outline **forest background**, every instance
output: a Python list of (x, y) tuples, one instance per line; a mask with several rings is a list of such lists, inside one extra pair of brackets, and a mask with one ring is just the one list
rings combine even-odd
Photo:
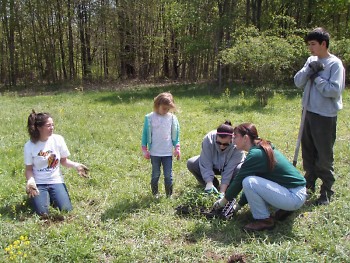
[(342, 59), (345, 65), (349, 70), (350, 54), (350, 0), (276, 0), (272, 1), (254, 0), (193, 0), (189, 1), (151, 0), (66, 0), (62, 1), (40, 0), (2, 0), (0, 8), (0, 89), (15, 90), (15, 88), (47, 84), (56, 89), (61, 88), (69, 83), (112, 83), (132, 80), (156, 82), (165, 80), (187, 82), (217, 80), (219, 84), (233, 80), (246, 81), (257, 86), (282, 83), (292, 80), (292, 76), (303, 64), (308, 54), (303, 38), (308, 30), (317, 26), (323, 26), (332, 34), (331, 51)]

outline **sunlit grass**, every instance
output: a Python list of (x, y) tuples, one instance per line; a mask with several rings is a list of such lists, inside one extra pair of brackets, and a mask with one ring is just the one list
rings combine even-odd
[[(201, 141), (206, 133), (228, 119), (234, 124), (245, 122), (255, 122), (261, 137), (271, 140), (292, 162), (299, 127), (301, 92), (294, 89), (279, 90), (269, 99), (266, 107), (261, 107), (255, 93), (242, 87), (225, 87), (222, 91), (209, 86), (187, 85), (139, 89), (121, 92), (99, 91), (60, 93), (36, 96), (21, 96), (9, 93), (0, 96), (1, 121), (0, 132), (0, 261), (27, 262), (227, 262), (230, 255), (239, 253), (246, 256), (249, 262), (346, 262), (350, 253), (349, 173), (350, 155), (349, 117), (350, 113), (348, 90), (344, 95), (344, 109), (340, 112), (338, 120), (338, 134), (335, 149), (336, 182), (334, 188), (336, 192), (335, 200), (327, 207), (305, 206), (285, 222), (278, 223), (274, 231), (258, 233), (245, 233), (242, 228), (252, 217), (247, 206), (233, 221), (208, 220), (200, 216), (182, 217), (175, 214), (175, 207), (184, 203), (201, 201), (205, 206), (211, 202), (201, 198), (202, 189), (198, 187), (194, 178), (187, 170), (185, 160), (200, 153)], [(54, 118), (56, 133), (63, 135), (69, 148), (73, 160), (85, 163), (91, 169), (91, 179), (87, 180), (79, 177), (73, 170), (63, 169), (74, 209), (71, 213), (64, 214), (65, 221), (56, 220), (57, 211), (52, 210), (52, 219), (45, 221), (32, 214), (25, 193), (23, 146), (28, 139), (26, 121), (31, 109), (50, 112)], [(182, 157), (180, 161), (174, 161), (174, 199), (153, 199), (150, 189), (151, 166), (142, 156), (140, 149), (143, 116), (152, 110), (152, 100), (159, 92), (171, 90), (179, 110), (177, 114), (181, 127), (181, 139)], [(16, 258), (11, 258), (10, 249), (17, 253)], [(162, 176), (159, 189), (164, 193)], [(19, 239), (19, 248), (14, 249), (14, 245)], [(300, 153), (297, 167), (301, 169)], [(24, 245), (26, 240), (30, 241), (29, 245)]]

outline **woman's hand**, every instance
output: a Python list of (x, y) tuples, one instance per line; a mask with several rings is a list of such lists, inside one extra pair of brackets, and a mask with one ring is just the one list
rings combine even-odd
[(89, 171), (88, 167), (87, 167), (83, 164), (77, 163), (77, 165), (75, 167), (77, 171), (80, 176), (85, 178), (89, 178), (88, 171)]
[(207, 193), (214, 193), (218, 194), (219, 193), (215, 186), (214, 187), (213, 182), (208, 182), (206, 185), (205, 189), (203, 190)]
[(31, 177), (27, 180), (26, 189), (26, 193), (27, 193), (29, 198), (35, 197), (35, 196), (39, 195), (39, 191), (36, 185), (36, 183), (33, 177)]
[(216, 210), (224, 208), (225, 206), (228, 202), (228, 200), (224, 197), (216, 201), (212, 207), (212, 210)]

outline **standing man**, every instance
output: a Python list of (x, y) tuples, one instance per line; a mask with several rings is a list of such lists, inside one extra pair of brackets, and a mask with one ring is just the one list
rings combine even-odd
[(297, 87), (304, 89), (303, 104), (306, 111), (304, 126), (301, 139), (303, 166), (305, 172), (306, 186), (309, 192), (315, 192), (315, 183), (318, 177), (322, 182), (319, 198), (316, 201), (315, 205), (328, 205), (333, 194), (332, 186), (335, 180), (334, 175), (334, 165), (333, 148), (336, 137), (337, 113), (343, 107), (342, 102), (342, 93), (345, 87), (345, 70), (340, 59), (328, 51), (329, 46), (330, 36), (323, 28), (317, 28), (308, 33), (305, 39), (311, 54), (302, 69), (299, 70), (294, 77), (294, 82)]

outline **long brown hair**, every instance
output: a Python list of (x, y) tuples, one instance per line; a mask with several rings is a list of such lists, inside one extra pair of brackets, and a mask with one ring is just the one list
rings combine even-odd
[(258, 134), (257, 130), (254, 124), (250, 123), (243, 123), (234, 128), (234, 133), (238, 133), (242, 136), (246, 135), (250, 138), (251, 142), (253, 145), (262, 147), (267, 156), (268, 160), (268, 167), (271, 172), (274, 168), (276, 164), (276, 160), (274, 154), (274, 152), (271, 145), (271, 142), (260, 138)]
[(47, 122), (48, 119), (52, 117), (51, 116), (49, 113), (36, 113), (33, 109), (31, 114), (28, 117), (27, 129), (30, 136), (30, 140), (34, 143), (38, 142), (40, 138), (40, 133), (38, 129), (38, 127), (40, 127), (44, 126)]

